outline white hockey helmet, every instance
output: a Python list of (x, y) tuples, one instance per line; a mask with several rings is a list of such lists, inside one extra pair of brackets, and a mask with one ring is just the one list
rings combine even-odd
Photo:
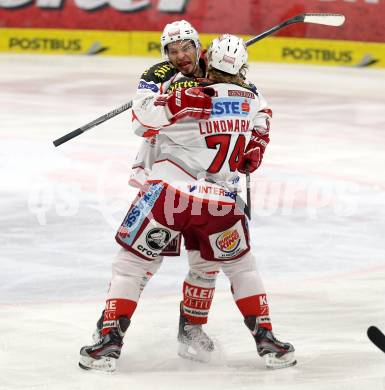
[(229, 74), (234, 75), (238, 74), (243, 65), (247, 63), (248, 55), (243, 39), (233, 35), (225, 34), (218, 38), (214, 39), (209, 49), (208, 58), (209, 66)]
[(168, 57), (166, 47), (169, 43), (185, 40), (192, 40), (194, 43), (197, 50), (197, 57), (199, 57), (200, 51), (200, 44), (198, 32), (194, 29), (190, 23), (184, 20), (176, 21), (166, 25), (163, 31), (161, 38), (161, 52), (164, 59), (168, 60)]

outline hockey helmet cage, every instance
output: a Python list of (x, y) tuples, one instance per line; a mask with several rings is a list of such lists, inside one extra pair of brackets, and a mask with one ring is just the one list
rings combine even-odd
[(214, 39), (208, 51), (208, 65), (216, 69), (232, 75), (237, 75), (243, 65), (247, 63), (248, 55), (243, 39), (233, 35), (225, 34), (218, 38)]
[(161, 52), (164, 59), (168, 61), (168, 57), (166, 48), (169, 43), (185, 40), (192, 40), (194, 43), (197, 50), (198, 58), (200, 51), (200, 45), (198, 32), (194, 29), (190, 23), (184, 20), (176, 21), (166, 25), (163, 31), (161, 38)]

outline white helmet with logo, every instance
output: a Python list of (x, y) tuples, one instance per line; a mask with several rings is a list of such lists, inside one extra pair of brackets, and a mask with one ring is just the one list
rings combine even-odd
[(210, 66), (216, 69), (232, 75), (237, 75), (242, 66), (247, 63), (248, 55), (243, 39), (229, 34), (223, 34), (220, 38), (214, 39), (209, 49), (208, 57), (209, 65)]
[(176, 21), (166, 25), (163, 31), (161, 38), (161, 51), (163, 58), (168, 59), (166, 47), (169, 43), (185, 40), (192, 40), (194, 43), (197, 50), (198, 57), (199, 57), (200, 47), (199, 37), (198, 32), (194, 29), (190, 23), (184, 20)]

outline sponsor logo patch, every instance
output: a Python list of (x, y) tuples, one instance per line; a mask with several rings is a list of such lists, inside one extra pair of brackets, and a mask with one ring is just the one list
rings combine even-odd
[(223, 233), (217, 238), (216, 243), (217, 248), (226, 253), (231, 253), (235, 251), (238, 247), (240, 243), (240, 236), (237, 230), (235, 229), (232, 229), (228, 230)]
[(241, 108), (242, 112), (249, 113), (250, 111), (250, 105), (246, 98), (243, 102), (242, 101)]
[(228, 197), (234, 200), (235, 200), (236, 196), (236, 193), (227, 190), (219, 187), (216, 187), (208, 185), (188, 185), (188, 189), (190, 193), (192, 193), (196, 192), (200, 194), (207, 194)]
[(172, 92), (179, 88), (186, 88), (195, 87), (199, 86), (199, 82), (198, 82), (194, 80), (184, 80), (182, 81), (177, 81), (171, 84), (167, 90), (168, 93)]
[(214, 258), (221, 260), (227, 259), (231, 259), (245, 252), (248, 248), (246, 239), (243, 229), (242, 221), (238, 221), (235, 225), (225, 231), (216, 233), (209, 236), (211, 247), (214, 253)]
[(171, 235), (170, 231), (168, 229), (160, 228), (154, 228), (147, 233), (146, 238), (146, 242), (148, 246), (152, 249), (157, 250), (163, 249), (166, 246), (170, 239)]
[(213, 103), (212, 113), (211, 117), (232, 116), (246, 116), (250, 111), (250, 104), (247, 98), (234, 97), (232, 98), (214, 98)]
[(172, 240), (173, 237), (177, 236), (178, 232), (171, 229), (163, 225), (152, 219), (138, 236), (135, 240), (131, 247), (147, 258), (153, 259), (160, 255), (163, 249), (167, 247), (168, 243)]
[(160, 79), (158, 80), (165, 80), (167, 75), (170, 73), (172, 73), (172, 68), (173, 70), (175, 69), (170, 67), (170, 66), (166, 64), (161, 64), (163, 65), (158, 66), (153, 72), (154, 75)]
[(157, 91), (158, 93), (159, 89), (157, 85), (155, 83), (151, 82), (147, 82), (143, 80), (140, 80), (138, 87), (138, 89), (148, 89), (156, 93)]
[(126, 216), (117, 233), (120, 239), (126, 244), (131, 245), (135, 238), (137, 233), (146, 217), (147, 217), (160, 194), (163, 189), (163, 184), (153, 184), (131, 209)]
[(237, 97), (242, 97), (250, 99), (255, 99), (255, 95), (251, 92), (239, 90), (228, 90), (228, 96)]

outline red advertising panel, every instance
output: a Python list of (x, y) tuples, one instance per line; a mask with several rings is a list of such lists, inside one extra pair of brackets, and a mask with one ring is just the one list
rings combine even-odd
[(187, 19), (202, 33), (227, 33), (255, 35), (292, 16), (305, 12), (342, 13), (347, 17), (343, 28), (325, 28), (321, 26), (306, 24), (299, 24), (283, 30), (276, 35), (284, 36), (361, 41), (385, 42), (385, 33), (383, 23), (385, 11), (384, 4), (385, 0), (305, 0), (301, 1), (271, 0), (120, 0), (0, 0), (0, 27), (51, 28), (134, 31), (161, 31), (166, 23), (179, 19)]

